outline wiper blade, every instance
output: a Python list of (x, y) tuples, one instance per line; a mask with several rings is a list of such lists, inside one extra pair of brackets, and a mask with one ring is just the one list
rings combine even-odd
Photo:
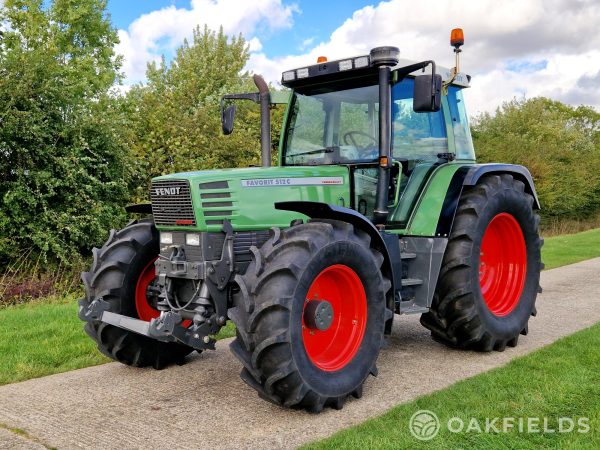
[(340, 146), (330, 146), (332, 147), (327, 147), (313, 150), (301, 153), (298, 153), (286, 155), (286, 159), (288, 157), (292, 157), (308, 155), (314, 154), (325, 153), (331, 153), (337, 150), (339, 150)]

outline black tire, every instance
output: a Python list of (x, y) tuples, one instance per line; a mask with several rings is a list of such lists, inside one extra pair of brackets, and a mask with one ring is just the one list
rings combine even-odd
[[(85, 287), (85, 299), (88, 303), (101, 296), (111, 306), (109, 311), (139, 319), (135, 304), (135, 292), (138, 279), (144, 269), (159, 254), (159, 235), (151, 220), (145, 219), (138, 221), (133, 221), (120, 231), (111, 230), (109, 238), (101, 249), (93, 248), (93, 263), (89, 272), (82, 272), (81, 277)], [(108, 357), (125, 364), (138, 367), (151, 366), (159, 370), (172, 363), (182, 363), (184, 359), (193, 349), (176, 343), (165, 343), (98, 321), (85, 323), (85, 332), (96, 341), (99, 350)]]
[[(348, 395), (358, 398), (362, 395), (362, 386), (369, 374), (376, 375), (376, 360), (383, 341), (386, 293), (390, 288), (391, 282), (382, 275), (380, 268), (383, 262), (382, 254), (370, 247), (370, 237), (365, 233), (344, 222), (322, 220), (294, 226), (285, 230), (273, 229), (270, 239), (259, 249), (252, 247), (252, 260), (244, 275), (235, 277), (240, 291), (234, 294), (234, 307), (229, 310), (229, 316), (237, 326), (237, 336), (230, 348), (243, 365), (241, 378), (258, 392), (259, 396), (278, 405), (317, 412), (328, 406), (341, 409)], [(325, 371), (313, 364), (304, 346), (302, 334), (302, 315), (307, 293), (314, 279), (326, 268), (338, 263), (351, 268), (360, 279), (366, 295), (366, 329), (357, 351), (350, 361), (339, 370)]]
[[(421, 316), (421, 323), (432, 332), (433, 338), (453, 347), (483, 351), (502, 351), (508, 346), (517, 346), (519, 334), (527, 335), (529, 317), (536, 314), (535, 303), (539, 287), (540, 271), (543, 267), (540, 258), (540, 252), (543, 242), (538, 233), (539, 217), (533, 209), (534, 198), (525, 189), (524, 183), (508, 174), (486, 176), (475, 186), (464, 193), (459, 203), (453, 227), (445, 253), (431, 310)], [(487, 305), (482, 294), (479, 277), (481, 244), (488, 225), (500, 213), (507, 213), (515, 219), (522, 232), (526, 249), (526, 267), (524, 285), (520, 296), (516, 295), (517, 303), (507, 314), (501, 315), (494, 314)]]

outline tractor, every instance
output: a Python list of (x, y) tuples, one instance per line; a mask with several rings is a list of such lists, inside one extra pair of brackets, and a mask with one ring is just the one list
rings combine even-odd
[[(538, 201), (532, 177), (526, 167), (508, 164), (477, 164), (463, 94), (472, 78), (459, 70), (459, 56), (464, 39), (460, 28), (450, 34), (456, 62), (452, 70), (439, 67), (431, 60), (417, 62), (400, 59), (398, 47), (376, 47), (365, 55), (333, 61), (320, 57), (316, 64), (282, 72), (281, 84), (288, 90), (273, 93), (260, 75), (253, 76), (258, 92), (226, 95), (221, 99), (222, 132), (233, 133), (236, 100), (250, 100), (261, 106), (261, 167), (198, 171), (161, 176), (151, 180), (150, 203), (131, 205), (126, 210), (139, 216), (120, 231), (111, 230), (107, 243), (93, 251), (91, 270), (82, 274), (86, 297), (79, 301), (79, 317), (103, 354), (128, 366), (161, 368), (182, 363), (191, 352), (214, 349), (218, 331), (231, 319), (237, 332), (229, 348), (241, 363), (241, 378), (264, 399), (284, 407), (320, 412), (325, 407), (342, 408), (349, 395), (360, 399), (366, 378), (377, 375), (376, 360), (391, 331), (395, 314), (417, 314), (434, 339), (454, 348), (487, 352), (516, 346), (520, 335), (527, 335), (529, 317), (534, 314), (541, 270)], [(287, 103), (276, 166), (272, 168), (270, 110), (274, 103)]]

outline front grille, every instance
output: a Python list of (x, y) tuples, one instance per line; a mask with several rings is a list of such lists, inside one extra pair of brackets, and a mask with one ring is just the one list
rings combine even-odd
[(184, 225), (192, 226), (196, 225), (191, 196), (189, 183), (184, 180), (166, 180), (164, 181), (154, 181), (152, 184), (150, 195), (154, 220), (157, 225), (169, 226)]
[(234, 252), (236, 261), (251, 261), (250, 248), (251, 246), (255, 246), (259, 248), (269, 239), (271, 233), (267, 230), (259, 231), (241, 232), (235, 233), (234, 240)]

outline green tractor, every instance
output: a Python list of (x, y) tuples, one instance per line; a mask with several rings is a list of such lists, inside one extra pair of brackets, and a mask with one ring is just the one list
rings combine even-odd
[(377, 47), (367, 55), (319, 63), (282, 73), (282, 84), (290, 90), (280, 142), (278, 166), (271, 168), (270, 107), (276, 100), (261, 77), (255, 76), (258, 93), (224, 95), (222, 102), (222, 126), (225, 134), (232, 133), (236, 98), (260, 103), (262, 167), (177, 173), (153, 179), (149, 204), (131, 205), (127, 211), (149, 216), (112, 233), (103, 248), (95, 249), (91, 270), (82, 274), (86, 297), (80, 301), (79, 317), (103, 354), (126, 365), (162, 367), (183, 362), (188, 353), (215, 348), (215, 336), (229, 319), (235, 323), (237, 335), (229, 347), (242, 364), (241, 378), (265, 399), (282, 406), (318, 412), (327, 406), (340, 409), (348, 396), (361, 397), (364, 379), (377, 373), (376, 362), (396, 314), (417, 314), (434, 339), (456, 348), (490, 351), (516, 345), (520, 334), (527, 334), (529, 316), (534, 315), (541, 271), (538, 202), (530, 171), (518, 165), (476, 163), (462, 91), (471, 79), (457, 69), (463, 33), (454, 29), (451, 41), (456, 53), (456, 67), (450, 70), (437, 67), (434, 61), (411, 62), (400, 60), (397, 47)]

